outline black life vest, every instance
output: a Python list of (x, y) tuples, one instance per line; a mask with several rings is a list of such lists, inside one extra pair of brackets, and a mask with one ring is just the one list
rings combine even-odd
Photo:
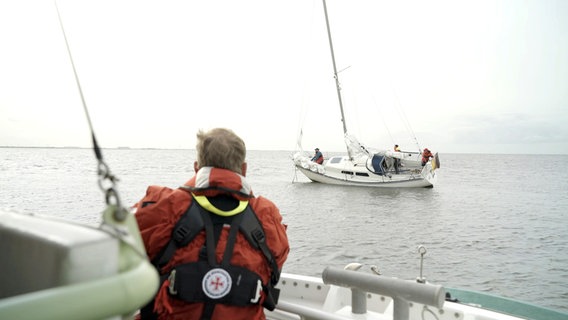
[[(259, 304), (261, 291), (265, 292), (265, 299), (262, 306), (270, 310), (274, 310), (278, 299), (279, 289), (275, 288), (280, 276), (280, 271), (276, 262), (266, 243), (265, 233), (260, 222), (249, 204), (241, 213), (231, 216), (225, 217), (210, 213), (201, 206), (194, 198), (192, 203), (173, 228), (172, 234), (168, 243), (151, 262), (160, 271), (170, 261), (176, 250), (189, 244), (201, 231), (205, 228), (206, 240), (205, 245), (201, 248), (198, 261), (176, 266), (166, 274), (160, 274), (162, 284), (168, 278), (170, 283), (168, 290), (170, 296), (192, 303), (201, 302), (205, 303), (202, 319), (210, 319), (216, 304), (220, 303), (238, 306), (244, 306), (252, 304)], [(271, 267), (271, 275), (269, 281), (265, 286), (258, 274), (243, 267), (230, 264), (236, 237), (239, 231), (243, 234), (252, 247), (262, 252)], [(215, 250), (217, 242), (224, 224), (230, 224), (230, 230), (222, 261), (218, 263), (215, 257)], [(157, 319), (157, 315), (153, 311), (154, 299), (141, 309), (141, 319)]]

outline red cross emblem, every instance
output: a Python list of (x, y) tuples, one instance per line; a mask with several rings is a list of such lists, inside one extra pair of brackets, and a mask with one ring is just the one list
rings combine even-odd
[(220, 277), (216, 277), (214, 282), (213, 280), (211, 283), (211, 285), (215, 287), (215, 290), (219, 290), (219, 287), (223, 287), (224, 283), (221, 281)]
[(230, 291), (232, 284), (232, 280), (228, 272), (223, 269), (219, 268), (214, 268), (206, 273), (202, 281), (202, 289), (206, 296), (212, 299), (219, 299), (227, 295)]

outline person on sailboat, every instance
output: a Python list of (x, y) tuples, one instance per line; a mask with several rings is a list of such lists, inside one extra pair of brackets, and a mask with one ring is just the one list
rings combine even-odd
[(221, 127), (205, 132), (200, 130), (197, 134), (197, 159), (194, 163), (195, 175), (182, 186), (176, 189), (159, 186), (149, 186), (146, 194), (135, 206), (135, 215), (148, 256), (160, 274), (161, 285), (153, 300), (141, 309), (139, 319), (205, 319), (216, 320), (227, 319), (258, 320), (265, 319), (264, 309), (273, 310), (277, 302), (278, 289), (274, 288), (290, 249), (283, 218), (275, 204), (266, 198), (254, 195), (250, 186), (245, 178), (247, 170), (245, 142), (232, 131)]
[(433, 158), (433, 154), (431, 152), (428, 148), (425, 148), (422, 154), (422, 166), (425, 166), (427, 162), (428, 162), (430, 158)]
[(320, 152), (319, 148), (315, 148), (315, 156), (310, 160), (319, 164), (322, 164), (324, 162), (324, 158), (322, 153)]
[[(400, 174), (399, 173), (401, 162), (400, 158), (396, 158), (395, 156), (394, 161), (395, 173), (398, 174)], [(395, 144), (394, 146), (394, 150), (395, 152), (399, 152), (401, 151), (398, 144)]]

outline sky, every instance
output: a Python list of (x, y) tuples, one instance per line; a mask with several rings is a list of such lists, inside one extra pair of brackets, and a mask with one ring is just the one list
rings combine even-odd
[[(242, 137), (250, 150), (297, 150), (299, 141), (304, 150), (344, 151), (343, 131), (322, 2), (318, 0), (220, 0), (202, 1), (136, 0), (0, 0), (0, 146), (91, 147), (86, 108), (100, 147), (163, 148), (194, 149), (197, 130), (228, 127)], [(327, 0), (327, 7), (348, 132), (370, 147), (391, 148), (396, 142), (404, 151), (427, 147), (439, 153), (568, 154), (568, 0), (387, 1), (379, 0)], [(68, 52), (58, 16), (57, 7), (69, 45)], [(74, 76), (69, 51), (76, 69), (81, 91)]]

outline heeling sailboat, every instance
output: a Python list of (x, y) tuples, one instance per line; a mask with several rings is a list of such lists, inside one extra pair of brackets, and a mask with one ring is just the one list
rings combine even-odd
[(343, 105), (340, 83), (335, 58), (326, 2), (323, 0), (323, 6), (330, 49), (338, 100), (343, 127), (344, 139), (347, 150), (347, 155), (341, 156), (333, 156), (322, 164), (315, 163), (302, 151), (295, 153), (293, 159), (296, 168), (312, 181), (328, 184), (352, 186), (375, 187), (433, 187), (437, 179), (436, 169), (440, 168), (440, 161), (437, 153), (434, 154), (432, 159), (428, 158), (427, 164), (422, 165), (422, 150), (398, 152), (387, 150), (378, 150), (370, 148), (361, 143), (352, 135), (348, 133)]

